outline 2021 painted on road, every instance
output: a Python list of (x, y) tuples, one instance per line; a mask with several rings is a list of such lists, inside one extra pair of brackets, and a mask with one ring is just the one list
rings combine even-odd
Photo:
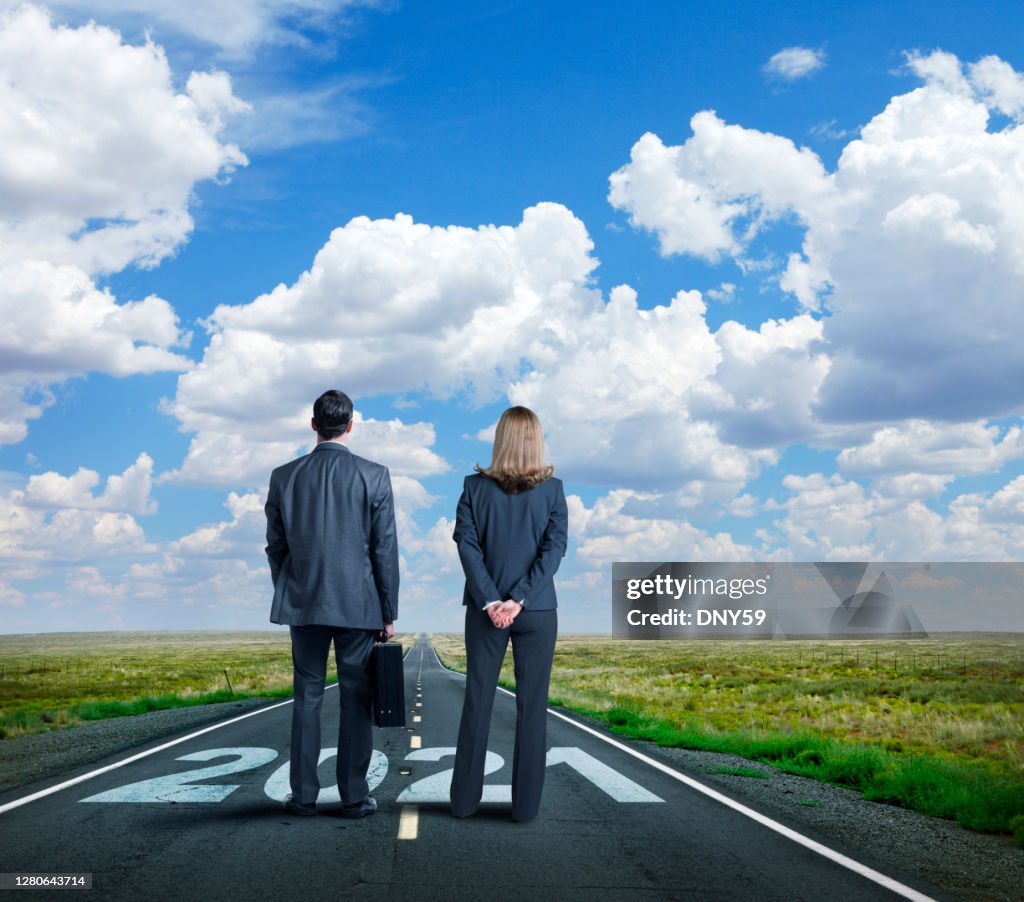
[[(235, 760), (134, 782), (90, 796), (79, 801), (91, 803), (219, 803), (239, 788), (241, 784), (204, 784), (193, 781), (209, 780), (262, 767), (276, 760), (279, 754), (275, 749), (256, 747), (234, 747), (202, 750), (179, 757), (177, 761), (200, 762), (231, 757)], [(577, 747), (550, 748), (547, 755), (547, 766), (566, 765), (617, 801), (625, 803), (658, 803), (664, 800)], [(398, 804), (447, 803), (452, 770), (449, 768), (419, 779), (405, 788), (397, 798)], [(263, 787), (268, 798), (283, 802), (289, 791), (289, 762), (285, 761), (273, 771)], [(381, 752), (374, 749), (367, 777), (371, 792), (381, 784), (389, 769), (388, 758)], [(404, 757), (406, 761), (436, 762), (455, 754), (455, 747), (433, 747), (413, 750)], [(482, 801), (489, 803), (511, 802), (511, 785), (485, 785)], [(337, 785), (320, 788), (318, 804), (340, 803)], [(495, 773), (504, 766), (504, 758), (489, 750), (486, 757), (485, 774)], [(337, 755), (335, 748), (323, 748), (319, 758), (320, 765)]]

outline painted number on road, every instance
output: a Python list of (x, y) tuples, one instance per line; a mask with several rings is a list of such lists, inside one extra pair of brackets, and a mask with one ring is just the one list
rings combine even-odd
[(239, 784), (196, 785), (188, 781), (206, 779), (257, 768), (277, 758), (277, 751), (265, 748), (240, 747), (199, 751), (179, 757), (178, 761), (205, 761), (228, 756), (237, 756), (238, 760), (231, 762), (132, 783), (80, 800), (84, 802), (220, 802), (238, 788)]
[[(549, 750), (546, 763), (548, 767), (560, 764), (568, 766), (618, 802), (664, 802), (662, 799), (577, 747), (562, 747)], [(401, 804), (447, 803), (453, 769), (449, 768), (416, 781), (400, 794), (397, 801)], [(484, 784), (482, 802), (511, 802), (511, 784)], [(406, 760), (435, 761), (455, 754), (455, 748), (443, 747), (416, 750), (406, 755)], [(485, 760), (485, 775), (497, 772), (504, 764), (503, 758), (488, 750)]]
[[(419, 779), (410, 785), (399, 795), (397, 802), (401, 804), (420, 804), (430, 802), (448, 802), (453, 768), (448, 768), (430, 776)], [(421, 761), (438, 761), (445, 757), (454, 756), (456, 751), (454, 747), (421, 748), (406, 755), (406, 760)], [(488, 785), (484, 784), (482, 802), (511, 802), (511, 785)], [(502, 757), (488, 750), (485, 757), (484, 774), (491, 774), (501, 769), (505, 765)]]
[(664, 800), (597, 759), (576, 747), (553, 748), (548, 751), (546, 763), (548, 767), (559, 764), (565, 764), (587, 779), (618, 802), (630, 803), (647, 802), (663, 802)]
[[(290, 762), (286, 762), (276, 769), (266, 783), (264, 789), (267, 796), (277, 801), (283, 801), (290, 792), (290, 784), (289, 780)], [(367, 777), (368, 785), (371, 792), (382, 782), (388, 770), (388, 760), (382, 752), (373, 749)], [(317, 799), (317, 804), (341, 803), (340, 794), (336, 783), (330, 786), (321, 787)], [(337, 756), (337, 748), (321, 748), (318, 764), (322, 764), (329, 759)]]
[[(276, 759), (278, 752), (267, 748), (237, 747), (198, 751), (175, 759), (181, 761), (206, 761), (232, 756), (238, 760), (131, 783), (85, 798), (83, 802), (158, 803), (210, 803), (223, 801), (241, 784), (202, 784), (194, 782), (258, 768)], [(625, 803), (664, 802), (661, 798), (579, 748), (551, 748), (547, 756), (547, 766), (565, 765), (616, 801)], [(452, 770), (448, 768), (418, 779), (404, 789), (397, 799), (399, 804), (444, 803), (448, 801)], [(264, 786), (265, 795), (280, 802), (288, 794), (290, 763), (286, 761), (273, 771)], [(382, 752), (374, 749), (367, 778), (371, 791), (379, 786), (388, 772), (388, 760)], [(406, 760), (435, 762), (455, 754), (454, 747), (436, 747), (415, 750), (406, 755)], [(482, 802), (511, 802), (511, 786), (507, 784), (490, 784), (483, 787)], [(495, 773), (504, 766), (504, 758), (488, 750), (485, 760), (485, 774)], [(337, 785), (321, 788), (318, 803), (340, 802)], [(321, 764), (337, 754), (334, 748), (321, 749), (319, 760)]]

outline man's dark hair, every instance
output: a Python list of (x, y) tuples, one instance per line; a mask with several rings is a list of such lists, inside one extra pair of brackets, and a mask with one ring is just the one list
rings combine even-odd
[(325, 439), (333, 439), (345, 433), (352, 417), (353, 407), (351, 399), (343, 392), (336, 390), (327, 390), (315, 402), (313, 408), (313, 417), (318, 435)]

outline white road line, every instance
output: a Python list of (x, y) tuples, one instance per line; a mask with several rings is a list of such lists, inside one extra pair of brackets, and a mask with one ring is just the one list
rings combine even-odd
[(402, 840), (413, 840), (417, 839), (418, 833), (418, 806), (414, 805), (403, 805), (401, 811), (397, 839)]
[[(92, 778), (111, 771), (202, 735), (243, 720), (292, 703), (293, 699), (283, 701), (204, 728), (98, 769), (78, 776), (0, 806), (0, 814), (21, 806)], [(336, 682), (328, 685), (327, 689), (338, 686)]]
[[(578, 722), (561, 712), (548, 708), (548, 713), (613, 746), (710, 798), (753, 820), (765, 827), (857, 874), (890, 890), (898, 895), (915, 902), (936, 902), (931, 897), (822, 844), (738, 802), (652, 758), (588, 726)], [(459, 673), (444, 666), (432, 646), (438, 665), (452, 673)], [(515, 698), (515, 693), (498, 686), (498, 690)]]
[(421, 748), (422, 744), (422, 739), (419, 735), (415, 735), (410, 737), (410, 749), (417, 749)]

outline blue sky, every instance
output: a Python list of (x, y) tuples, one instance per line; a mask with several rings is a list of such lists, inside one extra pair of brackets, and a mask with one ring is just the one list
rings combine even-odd
[[(919, 3), (635, 4), (280, 2), (207, 4), (71, 0), (46, 7), (0, 1), (0, 297), (7, 328), (0, 340), (0, 606), (4, 631), (269, 627), (262, 503), (270, 468), (307, 449), (309, 404), (326, 387), (348, 390), (359, 412), (352, 449), (388, 464), (395, 478), (403, 556), (402, 629), (459, 629), (461, 578), (450, 530), (462, 477), (489, 458), (488, 430), (509, 402), (536, 408), (570, 500), (571, 546), (559, 579), (563, 630), (609, 630), (612, 560), (1020, 560), (1024, 543), (1024, 434), (1021, 429), (1024, 256), (1024, 85), (1020, 9), (1014, 4)], [(929, 629), (1022, 627), (1014, 604), (923, 616)]]

